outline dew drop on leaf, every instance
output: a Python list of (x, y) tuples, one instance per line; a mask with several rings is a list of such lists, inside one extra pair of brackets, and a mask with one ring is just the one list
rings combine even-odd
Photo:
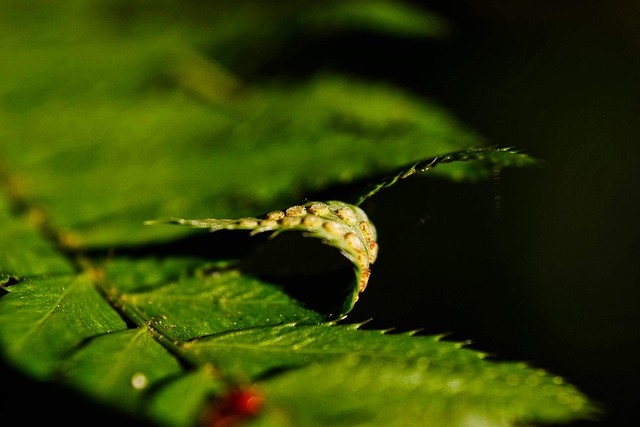
[(148, 379), (146, 375), (142, 373), (138, 372), (132, 375), (131, 380), (131, 384), (135, 390), (141, 390), (145, 388), (148, 384)]

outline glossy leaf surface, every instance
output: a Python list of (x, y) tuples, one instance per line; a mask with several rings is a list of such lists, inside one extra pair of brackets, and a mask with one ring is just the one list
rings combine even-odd
[[(483, 354), (437, 337), (364, 330), (344, 319), (374, 273), (380, 225), (371, 222), (359, 203), (405, 177), (450, 160), (477, 160), (439, 167), (428, 173), (454, 180), (476, 180), (491, 176), (494, 167), (530, 165), (530, 157), (506, 150), (483, 148), (483, 139), (430, 100), (413, 95), (390, 84), (327, 71), (295, 79), (260, 79), (258, 71), (287, 52), (289, 41), (363, 30), (402, 37), (444, 36), (446, 24), (428, 12), (396, 1), (302, 2), (212, 2), (203, 7), (189, 2), (107, 2), (5, 2), (7, 13), (0, 13), (0, 35), (4, 52), (0, 59), (0, 347), (3, 361), (25, 375), (53, 387), (77, 392), (84, 398), (153, 425), (182, 427), (238, 421), (250, 425), (461, 425), (478, 422), (497, 425), (559, 422), (587, 417), (594, 413), (589, 399), (560, 378), (524, 364), (489, 360)], [(315, 198), (348, 187), (356, 191), (354, 199)], [(171, 226), (145, 226), (144, 221), (167, 219)], [(40, 402), (20, 402), (30, 409)], [(72, 411), (85, 407), (74, 400)]]

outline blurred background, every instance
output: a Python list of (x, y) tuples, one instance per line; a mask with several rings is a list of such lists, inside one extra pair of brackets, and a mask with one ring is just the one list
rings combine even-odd
[[(533, 1), (479, 0), (413, 2), (439, 14), (449, 23), (446, 36), (432, 39), (404, 37), (361, 31), (294, 40), (258, 69), (238, 61), (241, 76), (250, 81), (304, 78), (316, 70), (328, 69), (392, 82), (412, 93), (435, 101), (496, 145), (515, 147), (545, 162), (539, 169), (505, 170), (486, 183), (461, 185), (435, 178), (410, 179), (379, 194), (364, 206), (379, 230), (380, 253), (368, 287), (347, 321), (371, 320), (366, 327), (405, 330), (421, 329), (426, 334), (447, 333), (449, 339), (463, 341), (502, 360), (523, 360), (562, 376), (605, 406), (606, 415), (601, 421), (574, 423), (581, 426), (628, 425), (640, 403), (639, 381), (640, 297), (636, 270), (639, 259), (638, 155), (640, 136), (640, 7), (639, 1)], [(133, 6), (122, 1), (119, 17), (124, 23)], [(273, 53), (254, 45), (246, 51), (267, 56)], [(45, 389), (40, 397), (44, 402), (59, 391)], [(19, 395), (18, 400), (32, 398), (31, 392)]]

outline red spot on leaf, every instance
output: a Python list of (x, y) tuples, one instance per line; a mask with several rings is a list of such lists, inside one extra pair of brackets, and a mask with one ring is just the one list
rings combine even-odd
[(264, 399), (261, 393), (254, 387), (231, 389), (214, 401), (212, 406), (209, 411), (205, 414), (203, 425), (205, 427), (234, 427), (239, 426), (258, 414), (264, 406)]

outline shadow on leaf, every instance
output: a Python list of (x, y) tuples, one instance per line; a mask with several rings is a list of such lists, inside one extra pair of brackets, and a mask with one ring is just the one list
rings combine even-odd
[(211, 263), (210, 271), (218, 271), (224, 269), (235, 269), (280, 288), (305, 307), (331, 317), (338, 317), (350, 309), (356, 278), (353, 266), (350, 261), (341, 254), (340, 250), (324, 244), (318, 239), (305, 237), (303, 233), (294, 231), (283, 232), (274, 237), (271, 233), (262, 233), (254, 236), (243, 230), (221, 230), (214, 233), (198, 233), (179, 239), (155, 244), (107, 249), (97, 248), (88, 250), (83, 254), (95, 259), (117, 257), (137, 258), (152, 257), (160, 258), (179, 257), (201, 258)]

